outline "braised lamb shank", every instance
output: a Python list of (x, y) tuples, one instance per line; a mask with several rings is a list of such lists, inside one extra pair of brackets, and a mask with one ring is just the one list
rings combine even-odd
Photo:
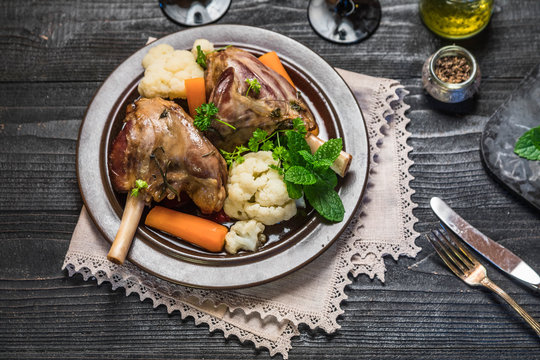
[(191, 119), (180, 106), (173, 102), (157, 98), (149, 99), (143, 98), (128, 107), (124, 127), (114, 141), (109, 158), (111, 180), (115, 190), (122, 192), (130, 191), (134, 186), (137, 179), (145, 180), (149, 187), (141, 194), (148, 205), (153, 200), (159, 202), (166, 197), (170, 199), (178, 196), (184, 191), (205, 214), (221, 210), (226, 194), (225, 186), (227, 177), (226, 164), (219, 152), (193, 125)]
[[(253, 132), (258, 128), (262, 129), (270, 133), (279, 128), (290, 128), (293, 118), (302, 117), (308, 130), (316, 129), (316, 123), (312, 114), (293, 86), (283, 77), (260, 62), (257, 58), (246, 51), (233, 47), (229, 47), (224, 50), (211, 53), (207, 55), (207, 69), (205, 73), (205, 83), (208, 102), (213, 102), (219, 109), (218, 115), (220, 119), (234, 126), (235, 130), (216, 121), (213, 122), (211, 128), (205, 134), (217, 147), (231, 152), (236, 146), (247, 143)], [(249, 86), (245, 79), (257, 79), (261, 86), (259, 92), (251, 90), (246, 96)]]

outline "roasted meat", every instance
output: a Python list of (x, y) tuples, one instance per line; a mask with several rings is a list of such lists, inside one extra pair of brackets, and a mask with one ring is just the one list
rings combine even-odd
[[(208, 101), (214, 103), (219, 109), (218, 118), (234, 126), (236, 130), (215, 121), (205, 135), (219, 148), (229, 151), (233, 150), (236, 146), (246, 143), (257, 128), (272, 132), (279, 128), (287, 128), (291, 126), (291, 120), (298, 117), (302, 118), (308, 130), (314, 129), (316, 125), (313, 115), (294, 87), (283, 77), (260, 62), (256, 57), (245, 51), (234, 47), (229, 47), (224, 50), (208, 54), (207, 59), (207, 69), (205, 73), (205, 82)], [(249, 86), (245, 79), (257, 79), (260, 84), (260, 92), (251, 90), (247, 93)]]
[(221, 210), (226, 196), (225, 188), (227, 176), (226, 164), (219, 152), (193, 125), (191, 119), (180, 106), (173, 102), (157, 98), (149, 99), (143, 98), (128, 107), (124, 126), (113, 142), (109, 158), (110, 176), (114, 189), (120, 192), (130, 191), (134, 186), (137, 179), (145, 180), (149, 186), (144, 193), (146, 203), (162, 200), (166, 197), (171, 199), (185, 192), (201, 210), (205, 214)]

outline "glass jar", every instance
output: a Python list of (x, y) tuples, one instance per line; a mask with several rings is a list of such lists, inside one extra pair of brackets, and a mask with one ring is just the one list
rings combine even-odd
[[(471, 53), (464, 48), (456, 45), (450, 45), (440, 49), (426, 60), (423, 67), (422, 74), (423, 87), (433, 98), (446, 103), (456, 103), (461, 102), (473, 96), (476, 92), (480, 84), (480, 70), (476, 60)], [(446, 82), (440, 79), (436, 74), (436, 65), (438, 60), (445, 57), (451, 57), (453, 56), (464, 57), (470, 68), (469, 78), (463, 82), (457, 83)]]
[(493, 0), (420, 0), (419, 6), (421, 18), (426, 26), (436, 34), (445, 38), (454, 39), (461, 39), (470, 37), (475, 35), (484, 29), (489, 22), (493, 7)]

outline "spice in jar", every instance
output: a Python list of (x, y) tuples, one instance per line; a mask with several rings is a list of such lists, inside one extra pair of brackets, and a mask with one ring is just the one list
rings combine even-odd
[(471, 70), (471, 67), (468, 62), (466, 58), (461, 56), (445, 56), (437, 59), (435, 66), (435, 75), (443, 82), (456, 84), (461, 83), (469, 79)]

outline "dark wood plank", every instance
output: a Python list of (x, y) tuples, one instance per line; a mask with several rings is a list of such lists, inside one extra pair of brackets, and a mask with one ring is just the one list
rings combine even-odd
[[(79, 2), (75, 5), (57, 0), (44, 3), (40, 2), (29, 6), (24, 2), (10, 0), (5, 3), (4, 22), (4, 35), (0, 39), (3, 61), (0, 67), (0, 79), (7, 81), (103, 81), (116, 66), (136, 50), (143, 46), (149, 36), (159, 37), (183, 29), (166, 19), (154, 2), (140, 0), (127, 2), (119, 1), (101, 1)], [(342, 46), (330, 43), (318, 37), (312, 30), (307, 21), (307, 2), (299, 0), (282, 2), (266, 1), (255, 2), (245, 0), (233, 2), (230, 9), (219, 23), (252, 25), (275, 31), (291, 37), (311, 47), (333, 65), (378, 76), (401, 79), (420, 76), (421, 65), (428, 56), (441, 46), (452, 42), (437, 38), (421, 25), (416, 1), (386, 1), (383, 5), (383, 17), (380, 27), (370, 40), (351, 46)], [(536, 64), (540, 46), (540, 25), (537, 20), (540, 4), (534, 0), (527, 0), (517, 6), (508, 1), (497, 2), (497, 9), (487, 30), (479, 38), (463, 42), (479, 58), (481, 67), (487, 76), (507, 77), (521, 77)], [(512, 57), (516, 48), (520, 49), (520, 59)]]
[[(144, 44), (149, 35), (158, 37), (183, 29), (164, 18), (155, 1), (119, 1), (65, 2), (53, 0), (46, 2), (5, 1), (0, 17), (0, 45), (3, 60), (0, 66), (0, 282), (0, 358), (12, 359), (191, 358), (246, 359), (268, 358), (268, 353), (223, 337), (220, 331), (210, 334), (206, 325), (194, 326), (193, 319), (181, 320), (178, 312), (168, 316), (164, 308), (153, 309), (148, 301), (140, 302), (137, 296), (124, 297), (124, 290), (112, 291), (108, 283), (97, 287), (94, 281), (84, 282), (79, 276), (69, 279), (60, 268), (82, 205), (75, 174), (77, 132), (87, 106), (100, 84), (117, 65)], [(421, 92), (420, 69), (426, 58), (439, 47), (450, 42), (433, 36), (422, 24), (417, 13), (417, 1), (383, 0), (383, 21), (372, 38), (354, 46), (340, 46), (326, 42), (313, 33), (306, 18), (307, 1), (235, 1), (221, 22), (257, 26), (280, 32), (309, 46), (333, 65), (344, 69), (401, 80), (410, 92), (408, 96), (413, 168), (418, 232), (426, 232), (438, 223), (428, 206), (431, 196), (440, 196), (478, 228), (514, 250), (535, 268), (540, 270), (540, 214), (501, 186), (485, 172), (478, 149), (481, 131), (488, 118), (518, 84), (520, 80), (540, 59), (540, 2), (533, 0), (520, 2), (496, 1), (496, 11), (487, 30), (474, 39), (458, 42), (471, 50), (479, 59), (484, 79), (479, 94), (471, 107), (454, 114), (434, 107)], [(294, 339), (290, 358), (389, 359), (540, 359), (538, 337), (504, 304), (489, 292), (470, 288), (448, 273), (423, 237), (416, 241), (423, 249), (416, 259), (387, 260), (386, 285), (360, 276), (347, 290), (349, 297), (342, 305), (346, 312), (340, 318), (341, 330), (331, 335), (303, 328), (300, 336)], [(540, 317), (540, 298), (489, 266), (489, 274), (536, 318)]]

